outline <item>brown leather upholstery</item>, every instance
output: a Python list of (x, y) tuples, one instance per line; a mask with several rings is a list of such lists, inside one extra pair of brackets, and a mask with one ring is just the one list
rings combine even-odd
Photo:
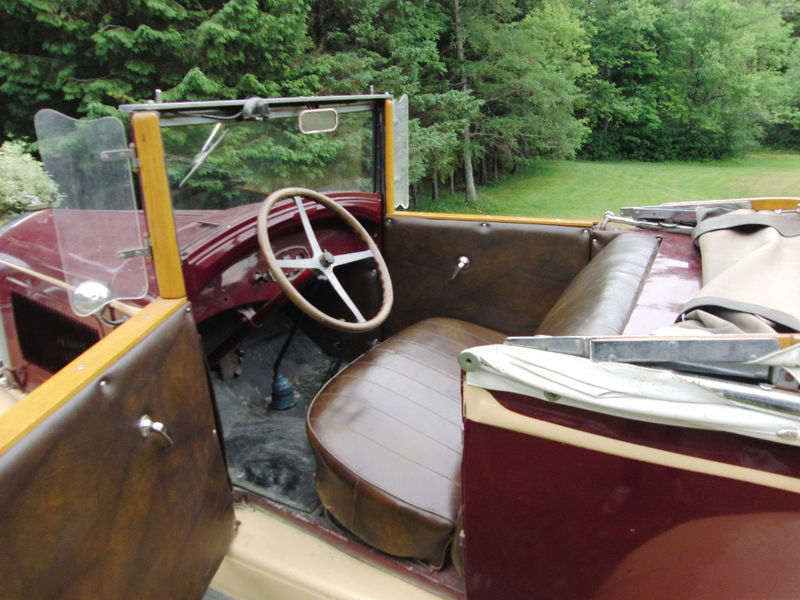
[[(181, 308), (149, 334), (0, 456), (0, 598), (7, 600), (103, 598), (139, 600), (171, 598), (196, 598), (206, 588), (234, 535), (234, 515), (226, 468), (217, 436), (210, 389), (193, 314)], [(137, 422), (145, 414), (168, 425), (174, 445), (155, 435), (143, 440)]]
[[(384, 253), (393, 281), (400, 282), (409, 281), (414, 285), (397, 285), (392, 313), (386, 324), (387, 335), (392, 335), (425, 318), (432, 317), (452, 317), (500, 331), (517, 334), (531, 334), (571, 281), (589, 261), (592, 253), (592, 234), (588, 228), (553, 225), (411, 218), (390, 215), (386, 220), (383, 233)], [(469, 257), (470, 267), (450, 281), (460, 256)]]
[(617, 335), (622, 333), (628, 321), (659, 245), (658, 238), (647, 234), (630, 233), (617, 236), (583, 268), (564, 291), (537, 329), (536, 334), (547, 335)]
[(440, 567), (454, 532), (461, 500), (460, 472), (462, 451), (462, 422), (460, 372), (457, 357), (460, 351), (471, 346), (501, 342), (504, 336), (491, 330), (458, 320), (434, 318), (417, 323), (366, 353), (329, 382), (312, 402), (307, 420), (307, 431), (317, 459), (316, 484), (323, 505), (343, 526), (371, 545), (392, 555), (415, 558)]
[[(306, 428), (316, 456), (316, 485), (323, 505), (345, 528), (373, 546), (392, 555), (415, 558), (437, 567), (442, 566), (446, 552), (456, 532), (461, 498), (462, 422), (460, 372), (457, 357), (460, 351), (471, 346), (503, 342), (504, 334), (457, 319), (431, 318), (413, 325), (366, 353), (329, 382), (311, 403)], [(618, 334), (624, 328), (658, 246), (656, 237), (626, 233), (612, 240), (576, 277), (546, 317), (538, 332), (556, 335)], [(455, 547), (454, 562), (460, 563), (460, 548)]]

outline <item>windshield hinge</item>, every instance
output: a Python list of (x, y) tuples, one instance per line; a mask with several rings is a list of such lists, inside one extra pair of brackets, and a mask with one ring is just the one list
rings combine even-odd
[(144, 235), (143, 238), (145, 243), (145, 247), (122, 250), (118, 251), (118, 258), (125, 260), (138, 257), (143, 257), (152, 258), (151, 241), (149, 235)]
[(99, 153), (99, 157), (102, 162), (113, 162), (126, 160), (130, 160), (132, 168), (139, 168), (139, 163), (132, 143), (131, 146), (127, 148), (122, 148), (102, 151)]

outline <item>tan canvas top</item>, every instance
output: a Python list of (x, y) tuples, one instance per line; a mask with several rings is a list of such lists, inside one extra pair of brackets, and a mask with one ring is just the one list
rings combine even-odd
[(683, 309), (682, 320), (696, 322), (686, 326), (708, 328), (722, 332), (767, 333), (789, 330), (800, 332), (800, 214), (793, 212), (758, 212), (751, 210), (739, 210), (721, 215), (710, 214), (700, 221), (693, 235), (702, 255), (703, 287)]

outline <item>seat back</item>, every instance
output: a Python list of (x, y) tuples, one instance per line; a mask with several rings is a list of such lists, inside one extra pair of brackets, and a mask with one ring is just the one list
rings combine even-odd
[(655, 236), (637, 233), (625, 233), (616, 237), (583, 268), (563, 292), (537, 329), (536, 334), (557, 336), (580, 335), (590, 336), (607, 335), (618, 335), (622, 333), (632, 312), (659, 246), (659, 240)]

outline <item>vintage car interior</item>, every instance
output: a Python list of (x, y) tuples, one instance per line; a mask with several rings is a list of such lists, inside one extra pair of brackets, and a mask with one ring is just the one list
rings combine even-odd
[[(30, 535), (67, 548), (73, 570), (52, 556), (21, 568), (0, 560), (7, 597), (80, 597), (92, 588), (125, 598), (134, 579), (138, 597), (161, 597), (160, 578), (182, 577), (173, 597), (201, 597), (209, 582), (217, 597), (285, 597), (311, 587), (307, 597), (348, 597), (318, 553), (334, 552), (382, 575), (362, 585), (378, 597), (555, 598), (613, 597), (632, 583), (619, 564), (650, 564), (635, 552), (674, 526), (729, 514), (797, 514), (797, 368), (781, 351), (792, 350), (800, 323), (795, 279), (785, 277), (800, 257), (797, 199), (775, 198), (637, 207), (593, 221), (417, 213), (408, 209), (407, 100), (372, 94), (359, 96), (147, 103), (120, 107), (132, 126), (130, 141), (119, 119), (80, 121), (46, 110), (35, 116), (42, 158), (65, 196), (56, 208), (28, 213), (0, 227), (0, 304), (3, 370), (0, 421), (0, 533), (17, 557), (31, 554)], [(589, 409), (578, 402), (619, 366), (626, 381), (662, 381), (662, 370), (698, 388), (722, 378), (712, 394), (747, 414), (715, 421), (649, 412), (635, 400)], [(300, 535), (302, 562), (289, 567), (288, 532)], [(702, 502), (713, 489), (703, 477), (720, 481), (716, 502)], [(765, 555), (782, 554), (787, 547), (769, 543)], [(567, 429), (590, 439), (565, 443)], [(597, 397), (619, 399), (623, 394), (611, 388)], [(691, 454), (691, 467), (669, 461)], [(662, 470), (649, 479), (642, 464)], [(81, 476), (67, 482), (67, 465)]]

